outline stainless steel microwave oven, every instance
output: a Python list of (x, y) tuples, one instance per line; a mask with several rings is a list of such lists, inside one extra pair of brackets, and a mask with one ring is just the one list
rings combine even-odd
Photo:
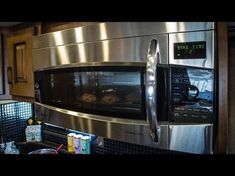
[(35, 89), (35, 113), (38, 118), (46, 122), (112, 139), (164, 149), (193, 153), (213, 153), (213, 146), (216, 136), (216, 76), (214, 46), (214, 23), (208, 22), (151, 22), (137, 22), (131, 23), (127, 22), (111, 23), (103, 23), (40, 35), (33, 38), (33, 58)]

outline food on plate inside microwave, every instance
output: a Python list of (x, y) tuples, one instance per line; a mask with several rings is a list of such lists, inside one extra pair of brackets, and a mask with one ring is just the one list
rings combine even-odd
[(90, 103), (91, 103), (95, 102), (97, 98), (96, 97), (94, 94), (88, 93), (84, 93), (86, 94), (83, 94), (81, 98), (83, 102)]

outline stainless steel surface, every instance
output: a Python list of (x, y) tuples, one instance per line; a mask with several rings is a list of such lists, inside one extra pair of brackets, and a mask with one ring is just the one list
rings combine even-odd
[(93, 25), (65, 30), (41, 35), (33, 37), (33, 49), (52, 47), (61, 45), (65, 45), (73, 43), (94, 42), (94, 41), (107, 40), (121, 38), (134, 37), (139, 36), (161, 34), (166, 33), (183, 32), (190, 31), (207, 30), (214, 29), (214, 22), (108, 22), (106, 23), (101, 23)]
[(131, 66), (136, 67), (145, 67), (146, 65), (146, 63), (144, 62), (86, 62), (84, 63), (77, 63), (73, 64), (61, 65), (49, 67), (38, 69), (37, 70), (37, 71), (41, 71), (55, 69), (71, 68), (86, 67), (90, 66), (92, 67), (109, 66), (115, 67), (120, 66), (126, 67), (124, 66), (133, 67)]
[(121, 22), (119, 23), (102, 23), (94, 25), (50, 33), (33, 37), (33, 70), (36, 70), (53, 66), (63, 65), (75, 63), (96, 62), (146, 62), (148, 44), (152, 38), (158, 38), (160, 50), (162, 51), (162, 58), (167, 61), (168, 47), (168, 35), (170, 32), (169, 45), (170, 63), (175, 64), (181, 64), (182, 62), (188, 64), (197, 65), (198, 59), (194, 60), (183, 60), (173, 61), (173, 42), (178, 41), (186, 41), (190, 40), (194, 41), (201, 40), (206, 40), (208, 44), (207, 51), (207, 60), (202, 59), (199, 63), (199, 66), (213, 67), (213, 40), (213, 33), (209, 32), (201, 32), (199, 35), (194, 32), (190, 33), (184, 33), (176, 34), (175, 32), (197, 31), (214, 29), (214, 23), (210, 22), (149, 22), (138, 22), (130, 23)]
[[(214, 32), (212, 31), (203, 31), (201, 32), (197, 32), (181, 33), (169, 34), (169, 63), (172, 64), (182, 65), (189, 66), (193, 66), (209, 68), (214, 68)], [(208, 57), (201, 59), (174, 59), (174, 43), (183, 42), (192, 42), (195, 41), (206, 41), (206, 56)]]
[(212, 154), (212, 147), (213, 125), (211, 124), (195, 124), (189, 125), (191, 124), (187, 124), (183, 125), (170, 125), (169, 128), (169, 149), (172, 150), (185, 152), (203, 154)]
[(58, 153), (55, 149), (51, 149), (47, 148), (45, 149), (40, 149), (33, 151), (27, 154), (58, 154)]
[(168, 46), (168, 41), (167, 34), (163, 35), (157, 35), (141, 37), (126, 38), (120, 39), (100, 41), (92, 41), (94, 42), (76, 44), (72, 43), (68, 45), (66, 45), (55, 47), (36, 49), (33, 50), (33, 71), (37, 70), (61, 65), (76, 64), (91, 62), (146, 62), (148, 47), (150, 40), (155, 38), (159, 41), (160, 45), (159, 45), (161, 52), (163, 60), (162, 62), (167, 62), (168, 54), (167, 50)]
[(152, 39), (150, 43), (149, 44), (147, 60), (146, 79), (146, 104), (147, 120), (149, 124), (150, 132), (154, 142), (159, 142), (159, 134), (158, 136), (159, 130), (157, 120), (157, 94), (156, 88), (157, 70), (156, 71), (158, 62), (160, 65), (161, 61), (161, 56), (160, 58), (161, 53), (159, 49), (159, 43), (156, 39)]
[(52, 124), (75, 130), (83, 131), (84, 132), (94, 134), (98, 136), (108, 138), (125, 142), (143, 145), (158, 148), (191, 153), (200, 154), (212, 154), (212, 132), (213, 128), (212, 124), (174, 124), (159, 122), (158, 124), (160, 131), (159, 138), (161, 139), (158, 143), (154, 143), (149, 133), (149, 128), (148, 123), (144, 121), (121, 119), (110, 117), (100, 116), (76, 112), (45, 105), (39, 103), (35, 103), (35, 114), (37, 119), (41, 120), (46, 123)]
[(101, 116), (95, 115), (76, 112), (45, 105), (39, 103), (35, 103), (35, 114), (36, 118), (43, 121), (43, 122), (52, 124), (75, 130), (77, 130), (103, 137), (117, 140), (131, 143), (145, 145), (164, 149), (168, 148), (168, 124), (159, 124), (161, 141), (158, 144), (154, 143), (149, 133), (149, 128), (147, 122), (143, 120), (137, 120), (123, 119), (112, 117)]

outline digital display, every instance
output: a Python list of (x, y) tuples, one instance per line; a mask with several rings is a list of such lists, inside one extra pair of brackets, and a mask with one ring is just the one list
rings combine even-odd
[(204, 41), (199, 41), (195, 42), (190, 42), (174, 43), (174, 59), (201, 59), (206, 58), (206, 42)]

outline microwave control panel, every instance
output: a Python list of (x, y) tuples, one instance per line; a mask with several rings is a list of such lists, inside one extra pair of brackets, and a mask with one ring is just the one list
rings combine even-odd
[(171, 121), (176, 122), (190, 122), (209, 123), (212, 121), (213, 115), (213, 70), (211, 69), (189, 68), (188, 67), (184, 68), (177, 68), (171, 67), (171, 74), (170, 72), (171, 77), (170, 81), (171, 89), (170, 97), (171, 101)]

